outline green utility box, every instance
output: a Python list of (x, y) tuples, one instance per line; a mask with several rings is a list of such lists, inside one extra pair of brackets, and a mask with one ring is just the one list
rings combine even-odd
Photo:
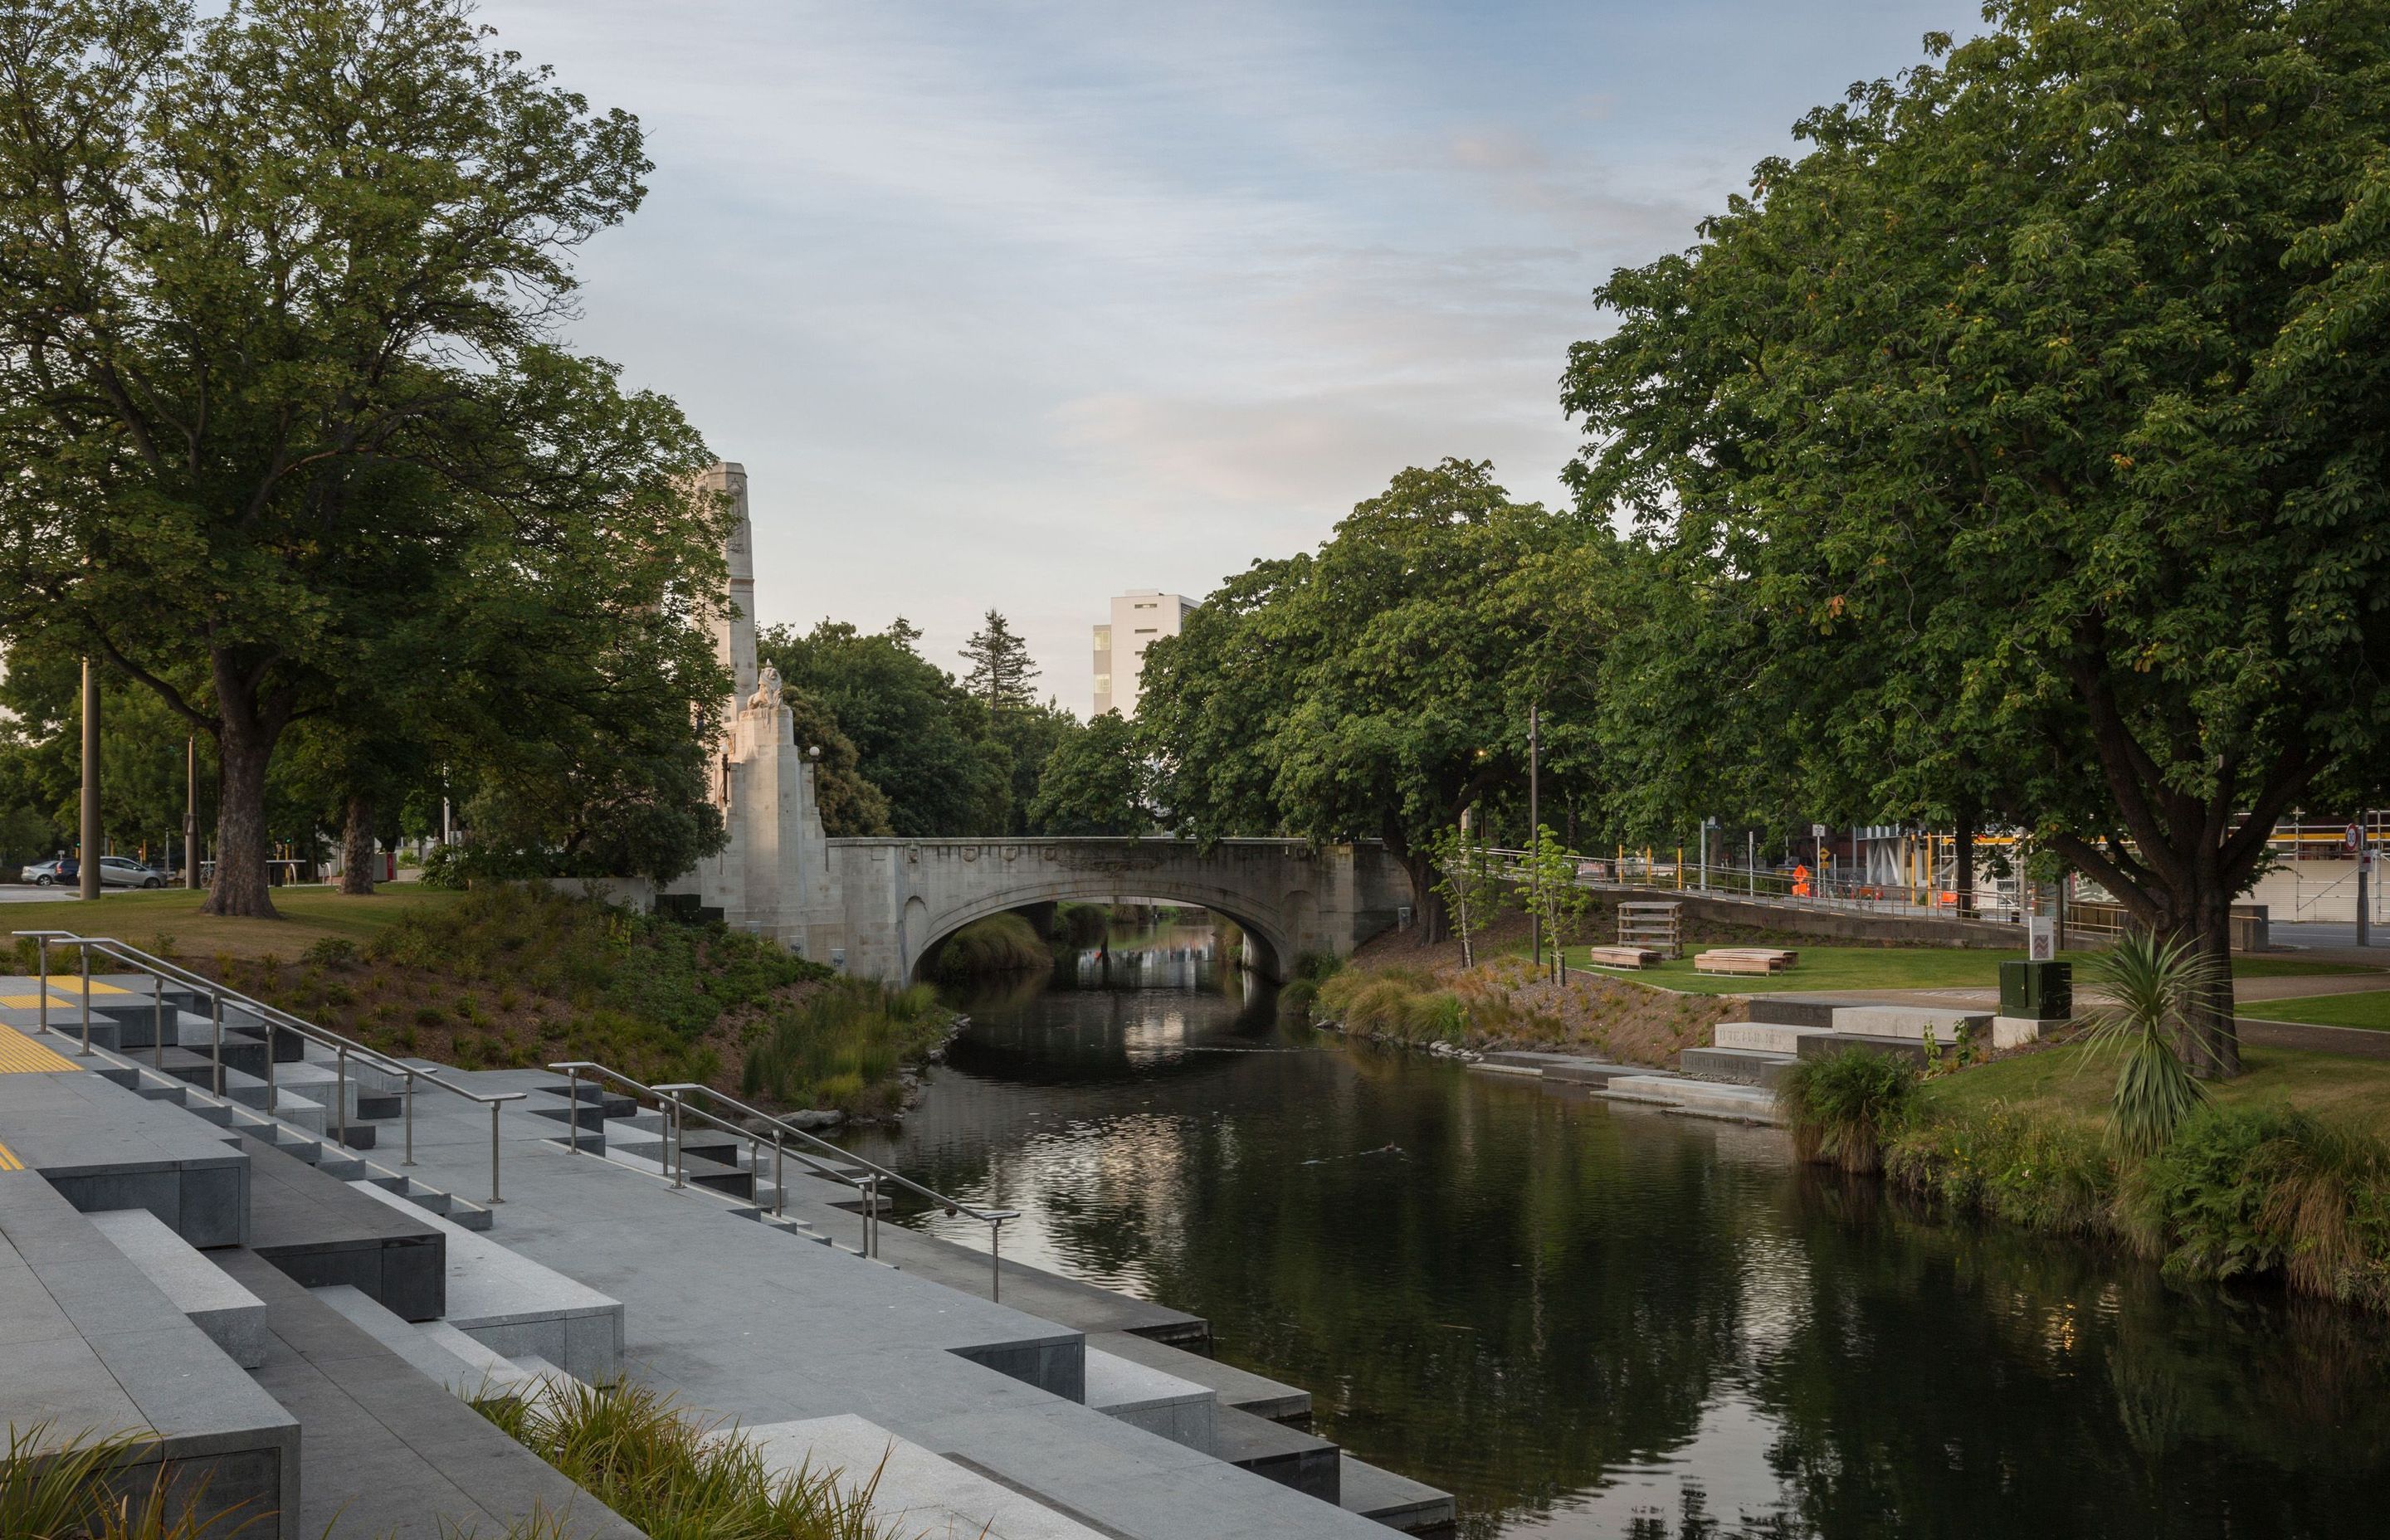
[(2065, 1020), (2073, 1015), (2071, 964), (2055, 961), (2005, 961), (1999, 964), (2000, 999), (1999, 1012), (2002, 1016), (2046, 1021)]

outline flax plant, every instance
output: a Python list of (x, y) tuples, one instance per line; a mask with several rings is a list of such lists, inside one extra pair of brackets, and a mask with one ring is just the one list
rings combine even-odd
[(2207, 1093), (2191, 1073), (2176, 1046), (2179, 1036), (2190, 1030), (2203, 1006), (2224, 988), (2217, 965), (2189, 942), (2132, 933), (2090, 967), (2091, 982), (2107, 1001), (2082, 1018), (2089, 1029), (2086, 1044), (2093, 1057), (2114, 1052), (2122, 1058), (2110, 1103), (2109, 1134), (2119, 1149), (2132, 1157), (2146, 1158), (2164, 1147), (2182, 1122), (2204, 1104)]

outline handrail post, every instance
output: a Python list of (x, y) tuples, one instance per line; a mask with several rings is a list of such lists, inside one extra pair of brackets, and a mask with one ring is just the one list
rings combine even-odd
[(413, 1154), (413, 1109), (415, 1098), (416, 1072), (410, 1065), (407, 1069), (405, 1085), (404, 1116), (404, 1135), (405, 1149), (402, 1166), (410, 1167), (416, 1164)]
[(872, 1170), (867, 1179), (866, 1201), (865, 1252), (866, 1257), (876, 1257), (878, 1253), (879, 1172)]
[(347, 1149), (346, 1105), (346, 1072), (347, 1049), (343, 1046), (337, 1049), (336, 1065), (336, 1123), (338, 1141), (343, 1149)]
[(267, 1093), (265, 1110), (269, 1117), (276, 1115), (278, 1097), (275, 1066), (277, 1045), (277, 1030), (271, 1019), (256, 1014), (256, 1019), (263, 1028), (267, 1055), (265, 1061), (265, 1079)]
[(49, 1021), (49, 999), (47, 988), (47, 937), (36, 937), (37, 944), (38, 972), (37, 986), (39, 1015), (39, 1030), (44, 1035), (51, 1032)]
[(83, 943), (78, 948), (81, 963), (82, 991), (82, 1057), (91, 1057), (91, 1020), (90, 953), (88, 943)]
[(223, 1019), (222, 997), (220, 993), (211, 992), (212, 1016), (212, 1053), (213, 1067), (213, 1092), (221, 1099), (225, 1094), (225, 1074), (223, 1058)]
[(685, 1142), (681, 1098), (677, 1093), (671, 1093), (670, 1097), (671, 1108), (671, 1150), (675, 1175), (674, 1186), (676, 1190), (685, 1187), (686, 1183), (684, 1146)]
[(775, 1161), (774, 1174), (776, 1197), (775, 1217), (785, 1217), (786, 1192), (784, 1140), (776, 1121), (774, 1131)]
[[(577, 1090), (577, 1065), (568, 1067), (568, 1109), (569, 1149), (571, 1153), (578, 1154), (579, 1110), (580, 1106)], [(603, 1097), (602, 1086), (598, 1094)]]
[(163, 976), (153, 971), (153, 1067), (163, 1073), (164, 1014), (162, 997)]
[(491, 1121), (491, 1189), (487, 1205), (495, 1207), (504, 1202), (500, 1191), (500, 1133), (499, 1113), (502, 1103), (494, 1099), (490, 1104)]
[(1000, 1303), (1000, 1233), (1002, 1218), (990, 1220), (991, 1229), (991, 1299), (993, 1303)]

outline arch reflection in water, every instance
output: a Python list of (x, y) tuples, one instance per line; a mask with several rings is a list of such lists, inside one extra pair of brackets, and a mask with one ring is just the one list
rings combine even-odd
[(1666, 1536), (1940, 1534), (2039, 1540), (2069, 1535), (2374, 1535), (2390, 1496), (2390, 1353), (2379, 1323), (2324, 1309), (2171, 1289), (2146, 1269), (2062, 1244), (1937, 1222), (1857, 1185), (1796, 1172), (1775, 1132), (1678, 1120), (1280, 1025), (1269, 992), (1230, 970), (1172, 956), (1193, 943), (1111, 948), (1106, 968), (1073, 958), (1051, 980), (970, 1000), (974, 1022), (901, 1131), (858, 1136), (933, 1187), (1023, 1210), (1024, 1254), (1040, 1264), (1206, 1315), (1223, 1357), (1312, 1390), (1317, 1427), (1362, 1457), (1457, 1492), (1469, 1535)]

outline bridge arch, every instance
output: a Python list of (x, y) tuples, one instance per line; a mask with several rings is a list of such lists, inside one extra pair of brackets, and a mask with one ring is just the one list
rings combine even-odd
[(1375, 843), (1316, 847), (1295, 840), (1229, 840), (1207, 845), (1169, 839), (1063, 838), (1018, 840), (845, 839), (827, 841), (830, 875), (844, 918), (840, 940), (849, 971), (894, 982), (909, 981), (940, 943), (964, 926), (1000, 912), (1058, 902), (1110, 902), (1138, 898), (1201, 906), (1232, 919), (1256, 942), (1256, 966), (1278, 977), (1306, 951), (1341, 955), (1394, 923), (1412, 896), (1403, 869)]
[(1256, 969), (1271, 980), (1282, 980), (1287, 961), (1291, 956), (1288, 932), (1276, 919), (1266, 919), (1239, 897), (1206, 896), (1165, 883), (1140, 885), (1128, 892), (1116, 885), (1083, 882), (1052, 885), (1073, 890), (991, 896), (965, 903), (932, 918), (919, 899), (907, 900), (908, 921), (919, 905), (921, 939), (907, 936), (909, 955), (902, 962), (907, 981), (920, 977), (921, 969), (944, 941), (968, 925), (991, 916), (1043, 904), (1067, 902), (1109, 903), (1143, 899), (1200, 906), (1233, 920), (1258, 947), (1260, 955), (1252, 959)]

